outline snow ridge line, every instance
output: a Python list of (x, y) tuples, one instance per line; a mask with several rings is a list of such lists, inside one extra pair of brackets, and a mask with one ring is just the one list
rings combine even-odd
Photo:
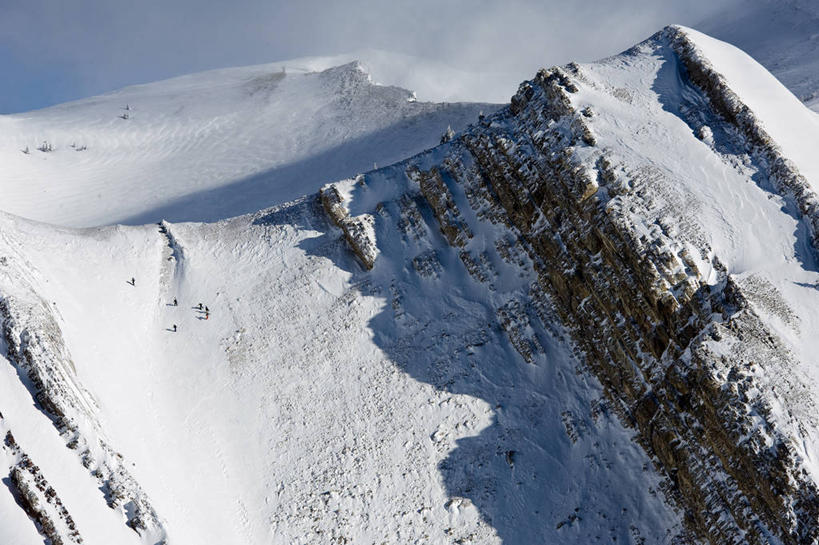
[(9, 479), (16, 501), (33, 521), (39, 533), (54, 545), (63, 545), (67, 543), (82, 544), (83, 540), (71, 516), (56, 492), (43, 475), (40, 469), (21, 448), (10, 431), (3, 424), (3, 416), (0, 412), (0, 433), (6, 431), (0, 448), (11, 454), (16, 461), (9, 469)]
[[(788, 375), (788, 354), (779, 340), (751, 310), (740, 287), (733, 283), (717, 259), (710, 265), (722, 274), (719, 284), (710, 287), (692, 255), (660, 229), (643, 234), (634, 221), (653, 219), (651, 200), (632, 188), (640, 169), (615, 169), (605, 150), (594, 150), (594, 133), (584, 118), (594, 118), (594, 111), (574, 112), (570, 96), (584, 80), (578, 66), (570, 65), (564, 70), (541, 71), (533, 82), (522, 84), (514, 109), (517, 119), (498, 122), (498, 130), (472, 131), (463, 138), (544, 275), (541, 282), (597, 377), (621, 408), (623, 421), (640, 431), (639, 441), (669, 478), (671, 495), (689, 514), (689, 528), (712, 543), (768, 543), (772, 535), (784, 543), (803, 543), (817, 536), (817, 486), (806, 473), (789, 432), (799, 432), (798, 421), (783, 426), (772, 420), (768, 399), (749, 388), (755, 374), (773, 372)], [(713, 340), (727, 345), (744, 338), (757, 339), (752, 351), (734, 350), (728, 358), (708, 350)], [(752, 365), (756, 359), (764, 362), (762, 370)], [(698, 248), (704, 258), (709, 249)]]
[(760, 120), (754, 112), (730, 87), (724, 76), (717, 70), (682, 27), (672, 24), (659, 32), (655, 37), (667, 41), (675, 52), (686, 69), (691, 82), (704, 94), (716, 112), (739, 131), (747, 143), (747, 152), (767, 170), (767, 177), (774, 182), (776, 190), (785, 198), (791, 197), (797, 204), (810, 229), (811, 242), (815, 255), (819, 259), (819, 198), (791, 159), (785, 156), (781, 148), (765, 130)]
[[(166, 535), (164, 526), (144, 491), (125, 467), (122, 456), (111, 447), (101, 435), (96, 419), (74, 375), (74, 367), (64, 342), (61, 331), (48, 305), (17, 274), (17, 278), (9, 278), (14, 284), (15, 291), (21, 288), (26, 292), (12, 297), (6, 292), (0, 296), (0, 317), (2, 321), (2, 332), (7, 348), (6, 359), (14, 366), (39, 408), (52, 422), (69, 449), (78, 451), (79, 460), (99, 484), (109, 508), (118, 510), (122, 513), (127, 525), (141, 536), (148, 536), (152, 543), (165, 543)], [(94, 437), (88, 437), (81, 431), (80, 420), (89, 424), (82, 429), (94, 430)]]

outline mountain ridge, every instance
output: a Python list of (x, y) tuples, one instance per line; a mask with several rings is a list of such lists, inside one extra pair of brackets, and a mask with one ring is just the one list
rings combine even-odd
[[(476, 280), (491, 284), (493, 275), (488, 249), (475, 254), (474, 227), (454, 203), (455, 185), (472, 194), (467, 205), (491, 222), (509, 225), (541, 273), (539, 283), (613, 402), (620, 407), (619, 417), (640, 430), (640, 442), (670, 480), (669, 494), (685, 512), (693, 533), (714, 543), (767, 543), (771, 535), (785, 543), (809, 543), (816, 539), (817, 506), (813, 447), (806, 447), (816, 422), (810, 396), (816, 378), (794, 359), (793, 334), (767, 324), (758, 286), (767, 282), (758, 262), (723, 263), (707, 240), (721, 230), (711, 225), (698, 233), (695, 224), (660, 203), (668, 200), (685, 208), (705, 206), (690, 189), (675, 198), (671, 182), (682, 170), (664, 171), (658, 164), (636, 167), (657, 152), (646, 143), (628, 161), (611, 153), (612, 138), (600, 143), (602, 93), (628, 104), (638, 100), (636, 89), (613, 87), (612, 65), (661, 67), (651, 90), (660, 92), (661, 111), (680, 116), (684, 129), (720, 154), (744, 155), (763, 178), (756, 183), (799, 210), (810, 233), (813, 258), (796, 255), (808, 267), (800, 272), (815, 274), (814, 188), (764, 129), (766, 124), (733, 90), (702, 51), (715, 46), (711, 39), (683, 27), (670, 27), (626, 53), (603, 63), (542, 71), (534, 81), (523, 83), (510, 108), (490, 117), (482, 127), (464, 133), (451, 151), (436, 160), (417, 159), (424, 167), (405, 166), (409, 192), (421, 191), (451, 246), (463, 248), (461, 258)], [(509, 340), (527, 362), (538, 349), (538, 340), (522, 333), (531, 327), (525, 317), (522, 325), (509, 322)], [(360, 180), (361, 206), (352, 201), (350, 215), (373, 209), (374, 173)], [(619, 141), (626, 110), (606, 104)], [(739, 397), (726, 393), (738, 376), (758, 388), (749, 400), (747, 387), (739, 389)], [(779, 102), (769, 106), (781, 115), (792, 96), (780, 86)], [(670, 48), (684, 70), (678, 79), (674, 68), (663, 68)], [(773, 303), (803, 318), (809, 306), (795, 312), (792, 300)], [(743, 349), (733, 353), (712, 346), (741, 342)], [(744, 62), (744, 53), (727, 53), (723, 61)], [(811, 139), (815, 123), (796, 135)], [(802, 156), (802, 165), (815, 176), (815, 166)], [(810, 119), (813, 114), (798, 102), (801, 114)], [(636, 144), (620, 141), (620, 153)], [(689, 84), (702, 96), (687, 95)], [(751, 237), (742, 243), (752, 248), (757, 242)], [(762, 414), (764, 428), (752, 424)], [(716, 137), (721, 122), (729, 127)], [(661, 86), (682, 86), (678, 92)], [(718, 116), (709, 120), (708, 108)]]

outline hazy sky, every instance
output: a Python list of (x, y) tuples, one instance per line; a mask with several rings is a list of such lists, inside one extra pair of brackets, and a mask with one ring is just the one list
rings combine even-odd
[(303, 56), (335, 54), (367, 48), (383, 49), (433, 59), (470, 71), (498, 71), (531, 74), (539, 67), (576, 60), (586, 61), (616, 53), (670, 23), (694, 25), (734, 0), (539, 0), (492, 1), (488, 0), (335, 1), (297, 0), (194, 1), (189, 0), (0, 0), (0, 113), (23, 111), (104, 92), (124, 86), (212, 68), (263, 63)]

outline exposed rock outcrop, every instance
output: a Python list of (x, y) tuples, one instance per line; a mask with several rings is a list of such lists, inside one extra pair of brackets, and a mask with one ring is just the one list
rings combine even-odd
[[(509, 301), (498, 305), (497, 321), (526, 362), (539, 348), (535, 337), (527, 336), (528, 306), (541, 305), (540, 318), (557, 319), (570, 331), (575, 350), (601, 383), (622, 421), (637, 430), (637, 440), (666, 478), (665, 495), (682, 510), (692, 536), (713, 544), (807, 544), (819, 541), (819, 491), (795, 446), (804, 415), (773, 415), (772, 400), (788, 408), (809, 402), (809, 392), (795, 371), (791, 355), (783, 342), (750, 305), (744, 292), (681, 210), (662, 202), (663, 185), (674, 186), (674, 181), (645, 165), (625, 162), (597, 145), (591, 107), (577, 108), (573, 97), (586, 83), (579, 65), (540, 71), (533, 80), (522, 84), (506, 110), (484, 120), (433, 152), (408, 162), (405, 169), (411, 191), (398, 198), (403, 211), (399, 227), (412, 234), (416, 207), (436, 218), (443, 237), (458, 253), (474, 279), (491, 287), (494, 277), (490, 261), (470, 239), (488, 223), (505, 232), (494, 244), (505, 261), (535, 268), (539, 276), (529, 301)], [(675, 51), (691, 90), (707, 98), (711, 114), (744, 137), (748, 152), (784, 197), (794, 197), (813, 228), (814, 247), (817, 240), (817, 199), (793, 164), (786, 159), (749, 110), (678, 27), (669, 27), (650, 40)], [(412, 260), (419, 275), (432, 276), (429, 252)], [(467, 196), (471, 210), (459, 210), (452, 195), (456, 188)], [(775, 393), (759, 378), (775, 375), (781, 386)], [(338, 224), (328, 200), (323, 191), (324, 206)]]
[[(15, 461), (9, 472), (10, 487), (17, 501), (35, 524), (39, 532), (53, 545), (82, 544), (83, 540), (74, 522), (54, 488), (49, 484), (39, 468), (21, 448), (10, 431), (6, 431), (0, 450), (5, 450)], [(0, 424), (2, 424), (2, 415), (0, 415)]]
[(368, 269), (372, 269), (377, 253), (373, 228), (374, 220), (372, 216), (368, 214), (357, 216), (351, 216), (344, 205), (344, 201), (335, 184), (330, 184), (321, 189), (320, 194), (322, 205), (334, 224), (342, 230), (347, 241), (363, 265)]

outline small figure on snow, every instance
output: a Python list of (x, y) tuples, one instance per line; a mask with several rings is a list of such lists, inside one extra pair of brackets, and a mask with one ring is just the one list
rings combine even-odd
[(208, 312), (209, 314), (209, 310), (207, 306), (205, 306), (204, 309), (207, 315)]
[(205, 314), (205, 320), (208, 320), (209, 318), (209, 312), (206, 311)]
[(129, 283), (127, 280), (127, 283), (132, 284), (130, 285), (135, 286), (135, 279), (136, 278), (132, 277)]
[(175, 324), (173, 324), (173, 332), (177, 332), (177, 325)]
[(176, 298), (174, 298), (173, 301), (173, 306), (178, 306), (178, 302)]
[(200, 311), (203, 310), (203, 305), (200, 301), (200, 303), (198, 303), (198, 308)]

